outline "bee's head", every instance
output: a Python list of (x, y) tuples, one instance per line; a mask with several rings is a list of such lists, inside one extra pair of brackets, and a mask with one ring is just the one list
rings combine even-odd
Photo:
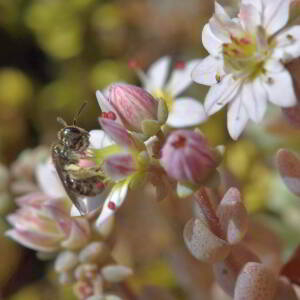
[(89, 133), (85, 130), (79, 127), (75, 126), (66, 126), (58, 132), (58, 139), (60, 143), (67, 147), (71, 150), (80, 152), (84, 151), (88, 148), (89, 144)]
[(85, 102), (80, 108), (78, 112), (75, 116), (73, 121), (73, 125), (68, 125), (62, 118), (58, 117), (57, 120), (59, 123), (63, 125), (63, 127), (58, 133), (57, 137), (61, 144), (62, 144), (71, 150), (80, 152), (84, 151), (88, 148), (89, 144), (89, 133), (85, 130), (77, 126), (76, 125), (77, 120), (81, 112), (87, 103)]

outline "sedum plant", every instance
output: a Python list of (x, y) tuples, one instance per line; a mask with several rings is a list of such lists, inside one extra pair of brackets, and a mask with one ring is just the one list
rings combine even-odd
[[(299, 273), (297, 269), (298, 251), (276, 271), (261, 259), (246, 243), (248, 230), (252, 226), (240, 190), (233, 184), (229, 188), (224, 183), (225, 174), (222, 162), (225, 147), (211, 145), (208, 137), (200, 131), (199, 125), (207, 121), (209, 117), (228, 104), (227, 127), (232, 140), (237, 140), (244, 130), (249, 119), (258, 123), (262, 121), (266, 112), (268, 101), (285, 108), (284, 113), (293, 124), (298, 122), (297, 114), (298, 108), (292, 78), (284, 65), (300, 55), (300, 32), (298, 24), (290, 26), (289, 19), (290, 0), (241, 0), (239, 14), (232, 19), (220, 4), (216, 2), (213, 16), (204, 27), (202, 35), (203, 45), (209, 53), (208, 57), (177, 64), (169, 77), (170, 57), (161, 57), (145, 73), (136, 62), (131, 62), (141, 81), (143, 87), (117, 82), (95, 93), (99, 106), (99, 128), (84, 134), (88, 137), (88, 147), (79, 147), (82, 151), (66, 149), (60, 153), (67, 162), (63, 167), (68, 179), (63, 186), (47, 150), (40, 148), (22, 154), (11, 168), (11, 187), (18, 208), (6, 217), (12, 228), (6, 231), (6, 235), (26, 247), (37, 251), (39, 259), (54, 259), (54, 268), (61, 284), (72, 284), (74, 293), (79, 300), (96, 300), (139, 299), (140, 294), (130, 288), (129, 280), (134, 273), (132, 266), (118, 262), (113, 253), (114, 237), (114, 222), (125, 201), (130, 202), (132, 194), (138, 191), (140, 198), (150, 190), (153, 199), (159, 201), (164, 200), (173, 203), (196, 204), (192, 218), (184, 226), (183, 237), (187, 250), (197, 260), (211, 265), (217, 283), (233, 300), (299, 300), (293, 285), (299, 283)], [(300, 162), (296, 155), (284, 149), (277, 153), (278, 168), (283, 180), (291, 191), (299, 197)], [(75, 183), (87, 188), (92, 176), (98, 180), (99, 193), (93, 196), (78, 192), (74, 196), (84, 208), (84, 216), (70, 201), (68, 191)], [(193, 81), (210, 87), (203, 104), (191, 97), (178, 97)], [(73, 126), (68, 133), (76, 131)]]

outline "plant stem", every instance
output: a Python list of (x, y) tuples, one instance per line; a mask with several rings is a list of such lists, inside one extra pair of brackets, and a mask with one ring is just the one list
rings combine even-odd
[(212, 232), (218, 236), (220, 238), (224, 239), (224, 233), (220, 225), (219, 218), (218, 218), (214, 209), (209, 199), (209, 197), (204, 187), (201, 187), (193, 196), (193, 197), (196, 201), (201, 209), (202, 212), (205, 217)]

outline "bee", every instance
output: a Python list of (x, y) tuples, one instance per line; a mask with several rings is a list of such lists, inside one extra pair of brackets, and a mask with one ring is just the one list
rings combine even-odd
[(85, 197), (90, 197), (98, 195), (103, 191), (104, 187), (102, 180), (101, 172), (93, 167), (89, 168), (82, 168), (78, 166), (79, 160), (83, 157), (85, 157), (86, 152), (90, 144), (89, 139), (89, 133), (83, 128), (76, 126), (77, 120), (80, 114), (87, 103), (85, 102), (74, 117), (72, 125), (68, 125), (62, 118), (58, 117), (57, 121), (64, 127), (58, 132), (57, 136), (58, 142), (52, 145), (51, 149), (52, 159), (57, 172), (67, 194), (73, 203), (77, 208), (81, 214), (86, 214), (87, 212), (82, 200)]

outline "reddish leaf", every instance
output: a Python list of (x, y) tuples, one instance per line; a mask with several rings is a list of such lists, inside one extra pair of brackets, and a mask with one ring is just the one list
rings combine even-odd
[(293, 255), (289, 260), (282, 268), (280, 274), (289, 278), (291, 282), (300, 286), (300, 246), (298, 246), (295, 251)]

